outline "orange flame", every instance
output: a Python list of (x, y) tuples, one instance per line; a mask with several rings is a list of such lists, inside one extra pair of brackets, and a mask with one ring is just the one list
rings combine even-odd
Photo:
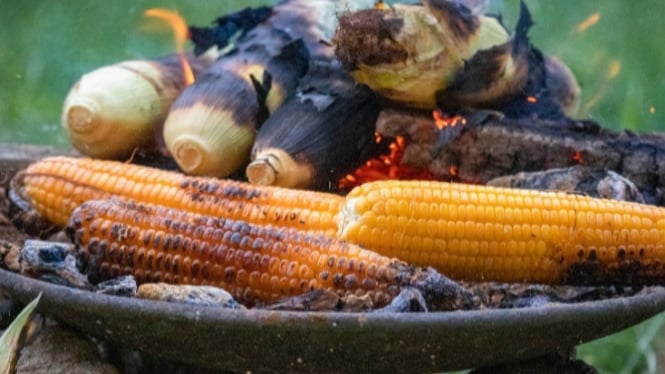
[(589, 28), (595, 25), (600, 19), (600, 14), (597, 12), (592, 14), (578, 25), (577, 30), (580, 33), (585, 31)]
[(534, 96), (528, 96), (527, 98), (527, 102), (532, 103), (530, 104), (535, 104), (537, 102), (537, 98)]
[(192, 84), (195, 80), (193, 72), (184, 54), (183, 49), (185, 43), (189, 37), (188, 27), (185, 20), (178, 12), (160, 8), (151, 8), (144, 12), (144, 17), (150, 17), (159, 19), (167, 23), (173, 32), (176, 50), (179, 56), (183, 71), (184, 78), (186, 85)]
[(436, 127), (440, 130), (442, 130), (447, 127), (453, 127), (459, 125), (466, 125), (466, 119), (462, 116), (458, 115), (451, 117), (447, 116), (439, 110), (435, 109), (432, 113), (435, 122), (434, 123)]
[[(389, 146), (389, 153), (377, 157), (369, 160), (353, 172), (341, 178), (338, 182), (338, 188), (341, 190), (347, 190), (359, 185), (375, 180), (398, 179), (434, 179), (434, 175), (428, 170), (406, 165), (402, 165), (401, 162), (406, 146), (406, 142), (405, 138), (401, 136), (397, 136)], [(377, 132), (376, 137), (380, 140), (381, 136)]]
[(582, 164), (583, 163), (583, 159), (580, 151), (578, 150), (576, 150), (573, 155), (573, 160), (577, 162), (578, 164)]

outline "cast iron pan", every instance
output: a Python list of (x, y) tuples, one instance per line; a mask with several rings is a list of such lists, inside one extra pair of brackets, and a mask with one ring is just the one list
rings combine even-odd
[(15, 299), (26, 302), (43, 293), (38, 309), (85, 333), (172, 360), (215, 368), (254, 373), (269, 372), (430, 372), (492, 365), (554, 353), (626, 328), (665, 310), (665, 288), (656, 288), (649, 294), (590, 302), (518, 309), (423, 313), (363, 313), (359, 314), (333, 313), (282, 312), (259, 310), (235, 310), (192, 306), (96, 294), (46, 283), (0, 269), (0, 286), (6, 287)]

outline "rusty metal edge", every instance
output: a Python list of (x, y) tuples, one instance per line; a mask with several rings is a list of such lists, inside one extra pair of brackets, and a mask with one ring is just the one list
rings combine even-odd
[(665, 310), (665, 289), (658, 288), (650, 294), (591, 302), (522, 309), (399, 314), (384, 314), (314, 313), (218, 309), (110, 296), (58, 286), (0, 270), (0, 283), (18, 300), (26, 303), (42, 291), (43, 297), (38, 309), (88, 334), (173, 360), (207, 367), (246, 372), (343, 372), (352, 371), (427, 372), (484, 366), (531, 358), (565, 349), (622, 330)]

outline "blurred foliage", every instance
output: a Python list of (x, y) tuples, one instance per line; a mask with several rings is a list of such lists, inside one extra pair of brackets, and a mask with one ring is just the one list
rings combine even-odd
[[(634, 2), (616, 0), (599, 2), (570, 0), (544, 1), (526, 0), (527, 4), (532, 11), (535, 25), (530, 33), (532, 43), (546, 53), (558, 56), (569, 65), (577, 77), (582, 89), (583, 97), (578, 116), (584, 118), (593, 118), (606, 127), (623, 128), (640, 131), (665, 131), (665, 123), (665, 51), (662, 42), (663, 21), (661, 17), (665, 16), (665, 0), (645, 0)], [(515, 25), (520, 0), (494, 0), (492, 9), (502, 12), (507, 25)]]
[(665, 340), (661, 337), (665, 324), (665, 313), (630, 328), (605, 338), (580, 346), (577, 351), (579, 357), (603, 373), (663, 373), (665, 362)]
[(0, 67), (0, 127), (0, 141), (23, 143), (48, 144), (67, 146), (67, 141), (60, 128), (60, 110), (67, 92), (82, 74), (102, 66), (124, 60), (150, 58), (168, 54), (174, 51), (172, 35), (166, 28), (145, 27), (150, 24), (143, 18), (143, 11), (153, 7), (161, 7), (179, 11), (193, 25), (207, 25), (220, 15), (249, 6), (263, 5), (266, 1), (242, 1), (120, 0), (109, 2), (82, 0), (54, 1), (41, 0), (4, 3), (0, 12)]
[[(250, 5), (260, 5), (270, 1), (251, 1), (119, 0), (112, 2), (81, 0), (56, 1), (29, 0), (5, 3), (0, 14), (0, 64), (4, 67), (0, 71), (0, 141), (5, 141), (66, 146), (67, 142), (58, 125), (62, 102), (71, 85), (84, 73), (104, 65), (128, 59), (151, 58), (172, 52), (174, 48), (170, 32), (164, 30), (146, 29), (142, 14), (148, 8), (161, 7), (180, 11), (192, 25), (206, 25), (219, 15)], [(599, 2), (570, 0), (548, 1), (526, 0), (536, 24), (530, 33), (532, 42), (544, 52), (558, 56), (570, 66), (582, 86), (583, 98), (578, 117), (595, 119), (607, 127), (647, 131), (665, 130), (665, 50), (660, 32), (665, 9), (665, 0), (642, 0), (638, 2), (615, 0)], [(662, 338), (657, 338), (665, 317), (661, 316), (621, 333), (583, 346), (579, 355), (606, 372), (652, 372), (664, 365), (655, 347), (662, 347)], [(519, 0), (493, 0), (492, 11), (502, 14), (506, 25), (511, 29), (516, 22)]]

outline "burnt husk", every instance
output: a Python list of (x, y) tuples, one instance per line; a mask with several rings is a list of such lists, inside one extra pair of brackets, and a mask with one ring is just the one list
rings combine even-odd
[(221, 48), (226, 47), (236, 35), (244, 36), (247, 32), (266, 20), (272, 13), (272, 7), (263, 6), (263, 7), (252, 8), (248, 7), (236, 12), (220, 17), (214, 21), (215, 26), (209, 27), (201, 27), (189, 26), (190, 37), (195, 46), (195, 54), (199, 55), (214, 46)]
[[(508, 117), (514, 118), (536, 116), (540, 118), (558, 119), (563, 117), (562, 106), (552, 95), (547, 86), (547, 75), (544, 56), (540, 51), (531, 45), (527, 34), (533, 23), (530, 12), (524, 3), (521, 3), (520, 14), (515, 33), (508, 43), (477, 52), (456, 75), (451, 85), (437, 94), (437, 103), (440, 108), (447, 110), (457, 110), (470, 107), (499, 110)], [(498, 91), (496, 87), (501, 85), (505, 73), (504, 59), (512, 59), (517, 68), (507, 87)]]
[(356, 167), (379, 149), (374, 136), (376, 121), (380, 108), (377, 98), (367, 87), (356, 84), (335, 60), (319, 60), (311, 62), (308, 74), (304, 77), (298, 88), (298, 93), (286, 101), (263, 125), (257, 136), (252, 153), (254, 158), (261, 150), (272, 148), (281, 149), (292, 156), (297, 163), (309, 166), (313, 172), (311, 179), (305, 187), (320, 189), (329, 189), (337, 184), (338, 179)]
[[(255, 114), (259, 107), (254, 86), (239, 73), (243, 68), (252, 65), (260, 65), (271, 74), (273, 85), (281, 86), (288, 95), (294, 92), (299, 78), (305, 73), (309, 56), (301, 41), (291, 39), (288, 34), (275, 30), (271, 32), (256, 32), (262, 36), (245, 46), (218, 60), (211, 68), (204, 72), (196, 82), (186, 89), (173, 105), (173, 109), (189, 107), (199, 102), (216, 109), (233, 109), (236, 124), (251, 122), (258, 126), (258, 118)], [(262, 80), (260, 75), (255, 79)]]

